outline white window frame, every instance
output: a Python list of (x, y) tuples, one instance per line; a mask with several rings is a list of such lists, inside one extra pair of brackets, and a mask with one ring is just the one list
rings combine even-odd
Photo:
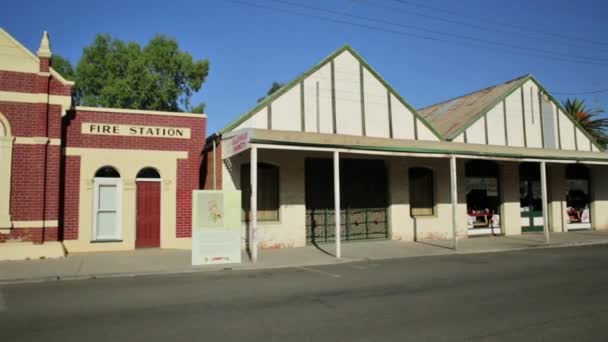
[[(112, 241), (122, 241), (122, 191), (122, 183), (121, 178), (101, 178), (97, 177), (94, 178), (93, 205), (93, 226), (91, 241), (95, 242)], [(102, 185), (115, 185), (117, 193), (116, 206), (116, 236), (102, 237), (98, 238), (97, 233), (97, 221), (99, 201), (99, 187)]]
[(12, 161), (13, 137), (11, 133), (11, 128), (9, 123), (5, 116), (0, 112), (0, 230), (6, 230), (11, 229), (12, 225), (10, 214), (10, 197), (11, 183)]

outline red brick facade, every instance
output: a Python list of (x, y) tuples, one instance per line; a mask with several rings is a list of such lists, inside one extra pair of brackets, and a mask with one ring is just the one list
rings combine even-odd
[[(120, 111), (112, 110), (68, 109), (70, 102), (73, 84), (64, 80), (53, 71), (47, 52), (36, 58), (16, 44), (15, 50), (21, 49), (26, 60), (32, 59), (31, 72), (16, 71), (23, 66), (14, 67), (0, 57), (0, 111), (0, 118), (8, 122), (11, 134), (0, 137), (11, 142), (9, 211), (10, 217), (10, 226), (0, 226), (0, 242), (15, 241), (32, 241), (36, 243), (78, 239), (80, 230), (91, 228), (80, 226), (80, 196), (83, 178), (90, 178), (94, 175), (81, 175), (82, 166), (81, 156), (68, 154), (70, 149), (99, 149), (186, 152), (187, 158), (177, 159), (175, 188), (177, 204), (174, 234), (178, 237), (191, 237), (191, 205), (192, 191), (200, 188), (200, 176), (201, 154), (205, 139), (205, 116), (175, 114), (171, 113)], [(82, 134), (83, 122), (103, 123), (117, 125), (130, 125), (189, 128), (191, 137), (186, 139), (154, 137)]]

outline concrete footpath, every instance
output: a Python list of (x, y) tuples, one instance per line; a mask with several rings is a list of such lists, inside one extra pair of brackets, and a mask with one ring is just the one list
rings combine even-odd
[(182, 250), (147, 249), (124, 252), (74, 253), (62, 259), (27, 260), (21, 261), (0, 261), (0, 284), (60, 280), (88, 279), (110, 277), (120, 277), (161, 274), (172, 274), (208, 271), (237, 270), (248, 270), (315, 266), (358, 261), (454, 254), (463, 254), (506, 251), (533, 248), (543, 248), (603, 244), (608, 244), (608, 231), (576, 231), (565, 233), (551, 233), (550, 244), (545, 244), (543, 234), (527, 234), (519, 236), (478, 237), (459, 240), (458, 249), (453, 251), (451, 240), (409, 242), (393, 241), (374, 241), (348, 242), (342, 244), (342, 259), (334, 258), (334, 244), (328, 244), (296, 248), (269, 250), (260, 250), (258, 263), (251, 263), (247, 255), (243, 253), (243, 263), (207, 266), (191, 266), (190, 251)]

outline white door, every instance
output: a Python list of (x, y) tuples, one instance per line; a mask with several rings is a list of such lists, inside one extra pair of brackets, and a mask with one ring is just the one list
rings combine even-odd
[(108, 240), (121, 240), (120, 217), (120, 179), (106, 178), (96, 178), (94, 182), (94, 225), (93, 240), (99, 241)]

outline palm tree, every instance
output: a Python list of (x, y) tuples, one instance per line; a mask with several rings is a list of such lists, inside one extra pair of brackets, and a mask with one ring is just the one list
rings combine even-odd
[(586, 107), (584, 100), (578, 99), (568, 99), (562, 103), (564, 108), (568, 114), (574, 118), (599, 144), (605, 148), (608, 146), (608, 117), (601, 117), (605, 110), (599, 109), (590, 109)]

